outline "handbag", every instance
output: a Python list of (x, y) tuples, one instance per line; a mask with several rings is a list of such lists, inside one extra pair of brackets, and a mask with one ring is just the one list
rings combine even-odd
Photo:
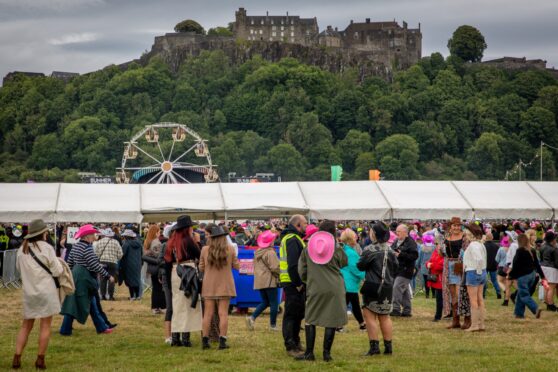
[(458, 261), (454, 263), (453, 274), (456, 275), (461, 276), (463, 273), (464, 267), (463, 263)]
[(426, 276), (426, 281), (429, 282), (437, 282), (438, 280), (438, 276), (437, 274), (433, 274), (429, 271), (427, 275)]

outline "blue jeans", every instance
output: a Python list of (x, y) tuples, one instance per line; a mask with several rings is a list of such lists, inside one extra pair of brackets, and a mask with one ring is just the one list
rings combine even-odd
[(535, 272), (522, 276), (517, 279), (518, 289), (518, 293), (516, 298), (514, 314), (518, 317), (524, 317), (525, 311), (526, 305), (532, 313), (535, 314), (538, 308), (538, 306), (531, 296), (530, 289), (533, 284), (535, 280)]
[(268, 288), (264, 289), (259, 290), (262, 300), (262, 301), (255, 310), (253, 314), (251, 318), (256, 319), (269, 305), (270, 309), (270, 324), (272, 327), (276, 326), (276, 322), (278, 310), (278, 288)]
[[(93, 322), (96, 329), (97, 333), (103, 332), (109, 328), (105, 321), (101, 316), (97, 302), (97, 298), (93, 295), (91, 298), (90, 312), (91, 318)], [(60, 334), (65, 335), (72, 335), (72, 327), (74, 319), (71, 315), (65, 315), (60, 329)]]
[[(499, 296), (501, 293), (501, 292), (497, 279), (497, 271), (488, 271), (489, 276), (497, 295)], [(487, 296), (486, 295), (488, 280), (487, 280), (484, 286), (483, 293), (483, 297)]]

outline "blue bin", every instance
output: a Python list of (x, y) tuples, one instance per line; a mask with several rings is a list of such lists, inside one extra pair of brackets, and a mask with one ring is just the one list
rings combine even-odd
[[(237, 296), (231, 299), (230, 304), (235, 306), (238, 308), (256, 308), (261, 302), (261, 298), (258, 290), (253, 290), (254, 282), (253, 266), (255, 247), (246, 248), (248, 247), (239, 246), (238, 253), (238, 259), (240, 263), (240, 270), (233, 270), (233, 275)], [(279, 302), (281, 302), (282, 294), (282, 289), (278, 290)], [(276, 247), (277, 255), (278, 253), (278, 247)]]

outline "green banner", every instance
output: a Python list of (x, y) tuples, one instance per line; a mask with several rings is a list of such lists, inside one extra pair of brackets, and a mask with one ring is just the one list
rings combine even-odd
[(343, 171), (341, 166), (339, 165), (332, 165), (331, 168), (331, 181), (341, 181)]

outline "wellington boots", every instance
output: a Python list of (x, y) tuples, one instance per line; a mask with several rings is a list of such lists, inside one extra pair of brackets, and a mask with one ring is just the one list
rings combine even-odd
[(452, 304), (452, 313), (453, 319), (451, 325), (446, 328), (449, 329), (461, 328), (460, 322), (459, 315), (457, 309), (457, 304)]
[(475, 332), (480, 330), (479, 325), (479, 317), (480, 311), (479, 309), (471, 308), (471, 318), (470, 316), (471, 322), (470, 327), (466, 329), (464, 328), (466, 332)]
[(369, 340), (370, 347), (369, 351), (364, 355), (367, 356), (371, 356), (375, 355), (380, 354), (379, 341), (380, 340)]
[(12, 365), (12, 369), (20, 369), (21, 367), (21, 355), (14, 354), (13, 359)]
[(209, 337), (202, 337), (202, 349), (205, 350), (210, 349), (211, 347), (209, 341)]
[(45, 362), (45, 356), (43, 355), (38, 355), (35, 364), (35, 368), (38, 369), (43, 370), (47, 368)]
[[(316, 327), (313, 325), (305, 325), (306, 348), (304, 354), (296, 356), (294, 360), (302, 360), (311, 361), (315, 360), (314, 351), (315, 340), (316, 334)], [(324, 341), (325, 343), (325, 338)]]
[(325, 331), (324, 335), (323, 348), (323, 360), (327, 362), (331, 361), (332, 360), (331, 355), (331, 349), (333, 344), (336, 331), (336, 329), (334, 328), (326, 328)]
[(461, 329), (464, 330), (466, 330), (470, 328), (472, 323), (472, 315), (470, 316), (464, 316), (464, 320), (462, 326), (461, 324)]
[(390, 340), (384, 340), (384, 354), (389, 355), (391, 355), (393, 352), (392, 345), (392, 341)]
[(171, 333), (171, 346), (182, 346), (182, 344), (180, 340), (180, 333)]
[(190, 332), (184, 332), (186, 333), (181, 333), (182, 342), (182, 346), (187, 347), (192, 347), (192, 344), (190, 340)]

